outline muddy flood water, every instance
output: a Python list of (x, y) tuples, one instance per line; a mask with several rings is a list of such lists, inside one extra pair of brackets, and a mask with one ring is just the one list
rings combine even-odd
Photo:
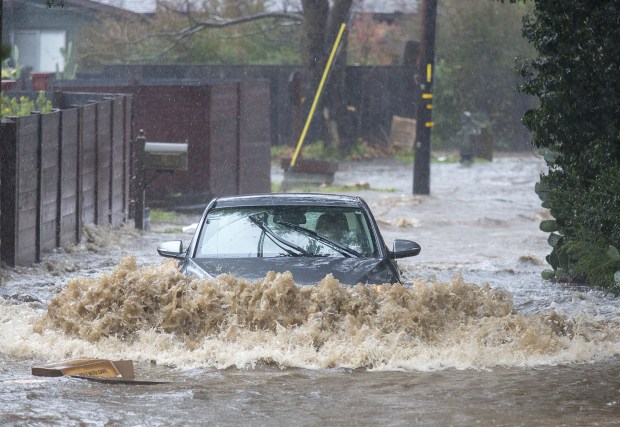
[[(200, 214), (182, 213), (164, 223), (153, 221), (151, 231), (87, 229), (83, 243), (48, 254), (38, 266), (5, 269), (0, 292), (0, 425), (131, 425), (389, 425), (492, 425), (503, 426), (620, 425), (620, 298), (597, 290), (546, 282), (539, 277), (549, 248), (538, 224), (548, 216), (532, 189), (545, 163), (531, 154), (497, 156), (493, 162), (463, 166), (457, 163), (432, 163), (431, 196), (412, 196), (412, 166), (387, 160), (340, 165), (335, 181), (344, 193), (364, 196), (376, 216), (389, 247), (395, 238), (415, 239), (423, 248), (419, 256), (400, 261), (406, 283), (343, 286), (329, 276), (314, 286), (297, 286), (291, 274), (271, 274), (255, 284), (228, 275), (209, 280), (191, 280), (179, 274), (174, 263), (157, 258), (155, 248), (159, 241), (192, 238), (180, 228), (198, 220)], [(154, 383), (114, 384), (67, 377), (47, 378), (30, 375), (32, 366), (78, 357), (134, 360), (137, 378)], [(282, 181), (282, 172), (274, 167), (272, 181)]]

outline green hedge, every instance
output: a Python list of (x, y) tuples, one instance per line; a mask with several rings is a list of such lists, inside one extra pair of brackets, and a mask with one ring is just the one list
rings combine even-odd
[(543, 272), (544, 278), (565, 281), (580, 281), (591, 285), (620, 289), (620, 143), (620, 2), (577, 0), (570, 1), (550, 0), (535, 0), (535, 11), (524, 22), (523, 36), (538, 50), (538, 58), (525, 61), (519, 66), (526, 83), (522, 87), (523, 92), (537, 96), (540, 101), (539, 107), (525, 113), (524, 122), (533, 134), (533, 143), (544, 156), (549, 168), (541, 177), (536, 189), (544, 207), (549, 208), (554, 220), (541, 222), (541, 230), (550, 233), (549, 242), (553, 251), (546, 257), (553, 270)]

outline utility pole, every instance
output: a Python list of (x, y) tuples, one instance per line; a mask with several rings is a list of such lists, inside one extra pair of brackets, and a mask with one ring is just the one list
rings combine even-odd
[(433, 97), (432, 90), (434, 75), (435, 43), (437, 0), (422, 0), (422, 33), (418, 63), (419, 70), (418, 77), (418, 93), (420, 97), (417, 112), (416, 138), (414, 151), (415, 155), (413, 177), (413, 193), (426, 195), (430, 194), (430, 171), (431, 149), (431, 129), (434, 124), (432, 120)]

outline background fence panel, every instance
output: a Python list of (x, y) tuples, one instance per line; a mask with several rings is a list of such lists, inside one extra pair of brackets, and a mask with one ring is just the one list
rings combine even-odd
[(1, 260), (10, 265), (15, 265), (15, 243), (17, 234), (15, 229), (16, 213), (16, 182), (15, 182), (17, 166), (16, 143), (16, 137), (17, 125), (15, 121), (0, 122), (0, 197), (2, 209), (2, 213), (0, 216), (0, 244), (2, 248), (0, 252)]
[[(126, 122), (125, 132), (134, 138), (139, 130), (144, 130), (148, 142), (188, 142), (188, 171), (147, 171), (146, 197), (150, 206), (193, 208), (203, 206), (214, 196), (270, 191), (270, 156), (272, 120), (272, 81), (267, 79), (212, 81), (185, 78), (173, 79), (154, 79), (156, 70), (146, 67), (149, 76), (139, 81), (126, 81), (124, 87), (119, 80), (94, 80), (56, 81), (56, 89), (103, 93), (113, 88), (122, 92), (132, 92), (133, 96), (127, 99), (128, 108), (133, 108), (133, 120)], [(249, 93), (244, 105), (240, 105), (240, 85)], [(171, 67), (179, 72), (184, 67)], [(288, 96), (286, 90), (278, 96)], [(240, 136), (242, 126), (246, 136)], [(251, 89), (256, 84), (257, 90)], [(129, 176), (135, 175), (130, 171)]]
[[(206, 81), (218, 79), (229, 79), (242, 80), (265, 79), (269, 80), (271, 104), (270, 109), (271, 133), (270, 140), (273, 145), (294, 145), (298, 142), (295, 133), (295, 123), (293, 99), (297, 98), (292, 93), (292, 77), (297, 71), (303, 75), (302, 89), (308, 105), (314, 94), (314, 90), (308, 81), (304, 68), (298, 65), (221, 65), (189, 64), (155, 64), (151, 65), (135, 64), (112, 64), (105, 67), (100, 77), (112, 81), (142, 81), (150, 79), (186, 79), (191, 78)], [(362, 139), (387, 143), (393, 115), (414, 118), (416, 101), (411, 68), (406, 66), (348, 66), (346, 77), (346, 104), (356, 109), (350, 113), (355, 124), (356, 135), (351, 135), (352, 140)], [(303, 111), (309, 110), (306, 104)]]
[(3, 210), (1, 231), (3, 248), (2, 253), (3, 261), (10, 265), (26, 265), (40, 260), (40, 254), (38, 216), (40, 212), (39, 197), (39, 127), (40, 115), (32, 115), (27, 117), (23, 117), (10, 123), (2, 123), (8, 128), (3, 132), (2, 147), (2, 204)]
[(63, 247), (69, 244), (78, 242), (80, 238), (79, 221), (78, 197), (79, 181), (79, 143), (78, 110), (74, 108), (69, 110), (63, 110), (61, 114), (61, 134), (60, 155), (61, 159), (59, 173), (60, 191), (59, 224), (59, 237), (58, 246)]
[(111, 101), (111, 168), (110, 191), (110, 222), (115, 225), (120, 223), (125, 219), (124, 210), (124, 182), (125, 178), (124, 173), (125, 154), (124, 149), (124, 138), (125, 126), (123, 117), (125, 113), (124, 108), (124, 98), (118, 97)]
[(41, 166), (40, 173), (41, 177), (40, 188), (41, 209), (40, 216), (40, 247), (41, 251), (49, 251), (57, 247), (57, 237), (59, 194), (59, 150), (60, 112), (54, 112), (47, 114), (40, 115), (41, 123), (41, 158), (40, 162)]
[(39, 172), (40, 168), (39, 159), (40, 154), (39, 139), (39, 115), (33, 115), (28, 117), (24, 117), (17, 121), (17, 182), (16, 186), (17, 200), (16, 218), (18, 235), (16, 241), (16, 263), (21, 265), (40, 261), (39, 231), (38, 217), (40, 210), (39, 187), (40, 176)]
[(124, 192), (123, 203), (123, 209), (126, 220), (130, 218), (131, 196), (131, 190), (130, 186), (132, 173), (132, 158), (131, 143), (133, 136), (133, 129), (132, 125), (133, 119), (133, 97), (129, 96), (124, 96), (124, 111), (123, 130), (124, 134), (123, 145), (124, 160), (123, 167), (123, 188)]
[(96, 104), (89, 104), (80, 108), (80, 172), (81, 186), (80, 191), (81, 211), (81, 222), (84, 224), (96, 224), (96, 192), (97, 188), (96, 181), (96, 118), (97, 108)]
[(238, 184), (238, 172), (239, 168), (238, 159), (238, 125), (239, 103), (238, 83), (224, 83), (210, 86), (210, 99), (209, 120), (210, 126), (209, 143), (209, 163), (208, 168), (210, 191), (216, 195), (232, 195), (237, 194)]
[(111, 186), (112, 152), (111, 128), (112, 112), (112, 105), (111, 101), (103, 101), (97, 103), (97, 117), (96, 121), (97, 125), (96, 138), (96, 220), (96, 224), (101, 225), (110, 224), (111, 208), (110, 192)]
[[(0, 154), (0, 262), (2, 259), (2, 235), (1, 231), (2, 227), (2, 178), (3, 160)], [(1, 141), (9, 138), (8, 129), (1, 124), (0, 125), (0, 152), (2, 152), (2, 145)], [(0, 274), (0, 287), (2, 284), (2, 274)]]
[(238, 194), (267, 193), (271, 191), (270, 176), (270, 122), (269, 118), (270, 90), (268, 81), (254, 81), (250, 83), (243, 82), (239, 84), (239, 181)]
[(148, 142), (188, 142), (188, 171), (176, 171), (172, 173), (164, 173), (152, 171), (148, 172), (147, 200), (162, 200), (176, 193), (193, 194), (201, 203), (208, 201), (209, 178), (208, 171), (209, 162), (208, 157), (209, 131), (207, 119), (208, 113), (208, 88), (194, 81), (173, 82), (161, 81), (137, 86), (134, 97), (134, 129), (136, 134), (140, 129), (144, 130)]

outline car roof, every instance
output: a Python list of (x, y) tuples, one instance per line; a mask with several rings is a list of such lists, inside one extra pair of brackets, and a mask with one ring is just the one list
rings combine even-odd
[(303, 193), (271, 193), (269, 194), (263, 194), (236, 196), (222, 197), (215, 199), (213, 207), (217, 208), (226, 207), (267, 206), (292, 205), (301, 206), (330, 206), (353, 207), (364, 207), (361, 197), (335, 194)]

